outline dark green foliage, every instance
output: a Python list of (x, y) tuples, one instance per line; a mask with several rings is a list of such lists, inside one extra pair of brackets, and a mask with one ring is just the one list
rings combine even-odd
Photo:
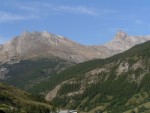
[[(130, 63), (135, 62), (140, 58), (145, 59), (149, 58), (150, 54), (150, 41), (147, 42), (143, 44), (139, 45), (138, 45), (130, 49), (125, 52), (118, 54), (109, 58), (103, 59), (105, 60), (99, 59), (93, 60), (78, 64), (74, 66), (68, 68), (64, 71), (49, 78), (49, 80), (46, 80), (36, 85), (30, 89), (28, 90), (33, 92), (41, 92), (49, 90), (51, 90), (57, 85), (66, 80), (70, 79), (74, 77), (78, 77), (82, 76), (87, 72), (98, 67), (102, 67), (104, 64), (108, 64), (113, 62), (122, 61), (128, 58)], [(149, 65), (148, 63), (147, 65)]]
[[(84, 109), (88, 107), (89, 110), (93, 109), (97, 106), (95, 105), (99, 105), (99, 103), (108, 103), (111, 101), (105, 96), (109, 95), (113, 96), (113, 101), (112, 101), (110, 106), (109, 107), (110, 109), (114, 108), (114, 104), (116, 106), (124, 105), (123, 104), (127, 102), (127, 101), (131, 96), (137, 92), (137, 85), (134, 83), (130, 83), (126, 81), (124, 81), (124, 77), (120, 77), (120, 78), (114, 81), (111, 81), (111, 80), (104, 83), (100, 84), (91, 85), (91, 87), (87, 88), (83, 95), (79, 95), (82, 97), (74, 99), (75, 101), (76, 99), (74, 106), (76, 106), (78, 102), (80, 103), (83, 99), (88, 98), (89, 98), (89, 102), (88, 100), (85, 104), (83, 104), (81, 109), (80, 109), (81, 111), (84, 107)], [(100, 96), (96, 99), (97, 100), (91, 103), (90, 101), (98, 94), (100, 94)], [(62, 104), (57, 104), (60, 105)]]
[[(142, 92), (150, 92), (150, 87), (149, 83), (150, 79), (150, 41), (143, 44), (139, 45), (138, 45), (124, 52), (106, 59), (98, 59), (78, 64), (69, 68), (65, 70), (60, 73), (53, 73), (54, 76), (49, 76), (49, 79), (43, 81), (39, 83), (28, 89), (28, 91), (32, 92), (34, 94), (51, 90), (65, 81), (72, 79), (76, 80), (77, 82), (73, 84), (69, 84), (67, 83), (62, 85), (60, 89), (56, 98), (54, 98), (52, 102), (55, 106), (71, 108), (72, 109), (79, 109), (79, 110), (87, 112), (99, 106), (105, 105), (105, 108), (100, 112), (106, 111), (110, 111), (110, 113), (121, 113), (125, 111), (126, 110), (131, 109), (139, 105), (137, 103), (126, 105), (128, 106), (124, 105), (128, 102), (129, 99), (133, 97), (133, 95), (138, 94)], [(85, 77), (87, 72), (97, 68), (103, 68), (103, 66), (107, 64), (109, 65), (114, 62), (114, 65), (110, 70), (108, 73), (101, 73), (97, 75), (99, 79), (98, 79), (96, 83), (91, 84), (87, 84), (86, 81), (84, 81), (86, 85), (84, 93), (72, 96), (67, 96), (68, 93), (78, 91), (80, 88), (81, 82)], [(117, 62), (124, 62), (124, 61), (129, 63), (129, 70), (126, 72), (122, 73), (118, 76), (116, 71), (120, 63), (117, 64)], [(145, 68), (141, 67), (137, 68), (136, 70), (132, 70), (132, 65), (138, 61), (141, 60)], [(140, 82), (132, 80), (131, 82), (129, 78), (134, 74), (135, 76), (135, 80), (143, 74), (144, 77)], [(36, 110), (38, 109), (34, 107), (30, 109), (34, 109)], [(105, 80), (106, 76), (108, 76), (109, 77)], [(145, 72), (149, 74), (144, 75)], [(150, 101), (150, 100), (147, 99), (147, 101)], [(113, 98), (109, 98), (109, 96), (111, 97)], [(142, 101), (145, 102), (146, 100)], [(143, 109), (142, 107), (141, 112)]]
[(83, 73), (87, 72), (92, 69), (96, 67), (100, 64), (101, 64), (101, 60), (95, 60), (93, 61), (89, 61), (84, 63), (78, 64), (74, 66), (68, 68), (64, 71), (60, 73), (50, 77), (49, 79), (39, 83), (28, 90), (29, 91), (33, 93), (42, 92), (49, 90), (52, 90), (56, 85), (61, 83), (62, 81), (70, 79), (77, 76), (79, 77), (82, 76)]
[(43, 106), (37, 106), (27, 105), (26, 108), (25, 108), (27, 113), (49, 113), (51, 110)]
[(0, 113), (7, 113), (2, 110), (0, 110)]
[(64, 96), (63, 98), (57, 98), (56, 96), (55, 100), (54, 98), (52, 102), (54, 106), (61, 107), (65, 107), (68, 102), (69, 102), (67, 97)]
[(149, 92), (150, 90), (150, 72), (149, 74), (145, 75), (140, 85), (140, 86), (143, 90), (144, 91)]
[[(39, 99), (39, 96), (33, 96), (27, 93), (16, 88), (10, 86), (6, 86), (6, 85), (0, 83), (0, 90), (1, 88), (0, 97), (0, 110), (1, 108), (4, 112), (9, 113), (48, 113), (52, 110), (54, 110), (52, 106), (47, 103), (47, 102), (43, 100), (45, 99)], [(42, 100), (44, 101), (41, 101)]]
[[(135, 46), (127, 51), (114, 56), (103, 60), (98, 60), (88, 61), (71, 67), (62, 72), (61, 73), (54, 76), (49, 79), (46, 84), (50, 83), (49, 84), (49, 88), (48, 86), (45, 90), (48, 88), (51, 90), (52, 89), (57, 85), (65, 81), (70, 79), (75, 78), (75, 79), (80, 78), (79, 81), (83, 80), (85, 73), (97, 68), (97, 67), (102, 68), (105, 64), (109, 64), (113, 62), (116, 62), (116, 66), (115, 64), (113, 68), (112, 67), (109, 73), (102, 73), (98, 75), (97, 76), (105, 78), (108, 74), (108, 77), (106, 81), (103, 80), (105, 79), (99, 80), (99, 82), (95, 84), (87, 85), (84, 93), (79, 95), (77, 95), (70, 97), (65, 96), (67, 97), (60, 96), (71, 92), (71, 83), (69, 87), (69, 85), (63, 85), (58, 94), (60, 94), (51, 102), (53, 103), (57, 106), (65, 107), (66, 106), (70, 106), (70, 108), (78, 108), (79, 110), (87, 112), (95, 108), (95, 107), (105, 103), (109, 103), (105, 109), (103, 111), (108, 110), (106, 111), (111, 111), (111, 113), (121, 113), (126, 110), (136, 106), (139, 104), (137, 104), (126, 106), (125, 105), (132, 96), (142, 91), (143, 92), (150, 92), (149, 82), (150, 80), (150, 75), (148, 74), (144, 76), (140, 83), (134, 81), (130, 81), (129, 79), (134, 73), (136, 79), (141, 76), (144, 72), (146, 69), (150, 74), (150, 41), (143, 44)], [(117, 76), (116, 70), (120, 64), (117, 64), (118, 61), (122, 62), (124, 61), (128, 62), (129, 66), (129, 71), (125, 72), (118, 77)], [(134, 63), (135, 63), (140, 60), (141, 60), (145, 68), (141, 67), (137, 68), (136, 70), (132, 70), (132, 67)], [(108, 96), (112, 96), (112, 99), (109, 99)], [(39, 86), (43, 84), (44, 84), (44, 82), (39, 84)], [(82, 103), (84, 99), (87, 102)]]
[(138, 111), (139, 112), (141, 113), (145, 111), (146, 110), (148, 109), (143, 106), (139, 108)]
[(74, 83), (76, 84), (64, 84), (60, 89), (58, 93), (59, 95), (63, 95), (67, 94), (71, 92), (74, 92), (79, 91), (80, 87), (80, 84)]
[(7, 75), (8, 76), (10, 76), (10, 78), (8, 78), (5, 80), (1, 80), (1, 82), (4, 82), (20, 88), (28, 90), (27, 89), (33, 86), (41, 81), (48, 79), (49, 77), (54, 75), (63, 68), (67, 67), (71, 65), (73, 65), (73, 63), (69, 63), (66, 61), (56, 58), (42, 58), (40, 59), (30, 60), (26, 60), (20, 61), (20, 63), (15, 64), (11, 65), (5, 64), (4, 67), (8, 68), (9, 72)]

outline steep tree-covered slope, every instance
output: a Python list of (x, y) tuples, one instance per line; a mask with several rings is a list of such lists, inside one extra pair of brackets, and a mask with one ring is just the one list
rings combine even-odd
[(39, 97), (41, 96), (34, 96), (26, 92), (20, 90), (14, 87), (4, 84), (0, 83), (0, 112), (9, 113), (49, 113), (50, 111), (54, 111), (54, 107), (46, 102), (47, 101), (43, 101), (45, 100)]
[(124, 113), (142, 112), (144, 113), (150, 109), (150, 84), (149, 86), (150, 78), (150, 40), (148, 42), (138, 45), (122, 53), (106, 59), (102, 60), (97, 60), (89, 61), (75, 65), (56, 75), (45, 81), (38, 84), (30, 89), (28, 90), (34, 93), (41, 92), (45, 92), (50, 91), (46, 97), (46, 99), (53, 102), (57, 106), (68, 108), (75, 109), (85, 112), (93, 113), (98, 111), (103, 112), (115, 113), (119, 113), (126, 112)]
[(51, 57), (49, 58), (41, 58), (26, 60), (21, 60), (20, 62), (13, 64), (5, 64), (1, 65), (0, 71), (1, 75), (1, 82), (7, 83), (20, 88), (24, 89), (28, 90), (27, 89), (44, 80), (49, 78), (49, 77), (54, 75), (55, 74), (60, 72), (66, 68), (74, 64), (75, 63), (69, 62), (55, 57)]

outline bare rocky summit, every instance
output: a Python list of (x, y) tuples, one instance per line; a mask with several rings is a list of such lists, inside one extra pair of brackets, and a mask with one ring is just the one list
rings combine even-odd
[(135, 45), (146, 42), (146, 41), (150, 40), (150, 36), (130, 36), (126, 33), (121, 31), (119, 31), (116, 35), (114, 39), (110, 42), (105, 45), (107, 47), (114, 50), (118, 50), (118, 51), (122, 52), (134, 46)]
[(150, 40), (150, 36), (130, 36), (126, 33), (122, 31), (118, 31), (115, 36), (113, 40), (109, 42), (102, 46), (93, 46), (94, 49), (97, 49), (95, 50), (101, 53), (101, 54), (99, 58), (106, 58), (122, 52), (127, 50), (136, 45), (139, 44), (143, 43), (149, 40)]
[(87, 60), (92, 59), (98, 55), (88, 47), (81, 45), (70, 40), (64, 37), (51, 34), (47, 32), (31, 32), (33, 33), (28, 32), (24, 32), (21, 36), (18, 36), (13, 39), (2, 46), (0, 48), (0, 61), (3, 62), (8, 62), (12, 60), (19, 59), (28, 59), (37, 57), (42, 56), (48, 57), (51, 56), (55, 56), (63, 59), (70, 60), (74, 62), (81, 62)]
[(54, 56), (63, 59), (68, 60), (74, 62), (82, 62), (88, 60), (99, 58), (106, 58), (113, 55), (126, 50), (137, 44), (139, 44), (147, 41), (150, 40), (150, 36), (130, 36), (126, 33), (122, 32), (118, 32), (113, 40), (101, 46), (85, 46), (72, 41), (64, 37), (51, 34), (47, 32), (23, 32), (21, 35), (16, 37), (3, 45), (0, 45), (0, 62), (3, 63), (15, 63), (20, 61), (21, 60), (35, 58), (43, 56), (46, 57)]

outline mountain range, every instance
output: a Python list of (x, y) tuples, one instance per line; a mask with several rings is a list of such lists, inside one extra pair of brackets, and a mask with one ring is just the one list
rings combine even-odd
[(17, 62), (21, 60), (36, 58), (42, 56), (47, 57), (54, 56), (63, 59), (78, 63), (81, 62), (93, 59), (102, 58), (106, 58), (113, 55), (124, 51), (134, 46), (134, 45), (142, 43), (146, 41), (150, 40), (150, 36), (130, 36), (126, 33), (125, 33), (121, 31), (119, 32), (118, 32), (113, 40), (101, 46), (85, 46), (72, 41), (67, 38), (60, 36), (54, 35), (47, 32), (24, 32), (19, 36), (17, 36), (3, 45), (0, 46), (0, 62), (3, 63), (9, 62), (10, 63)]
[(103, 45), (99, 46), (88, 46), (82, 45), (72, 41), (67, 38), (48, 33), (49, 32), (24, 32), (19, 36), (17, 36), (11, 40), (4, 44), (0, 46), (0, 81), (16, 86), (20, 88), (27, 89), (44, 80), (49, 78), (49, 77), (54, 75), (69, 67), (78, 63), (94, 59), (101, 59), (109, 57), (113, 55), (124, 51), (128, 49), (137, 44), (139, 44), (148, 41), (150, 38), (149, 36), (129, 36), (127, 33), (120, 31), (118, 32), (117, 32), (113, 40)]
[[(0, 46), (0, 82), (6, 83), (17, 87), (25, 90), (35, 95), (40, 94), (44, 96), (46, 100), (51, 102), (53, 105), (61, 108), (74, 109), (81, 111), (81, 113), (98, 113), (96, 112), (105, 113), (128, 113), (141, 112), (145, 113), (150, 111), (149, 101), (150, 93), (149, 83), (150, 77), (149, 78), (150, 68), (150, 36), (129, 36), (126, 32), (119, 31), (115, 36), (113, 40), (103, 45), (93, 46), (87, 46), (79, 44), (65, 37), (59, 36), (45, 32), (25, 32), (6, 43)], [(0, 85), (0, 86), (5, 87), (4, 84)], [(3, 97), (3, 92), (0, 96)], [(19, 101), (22, 100), (20, 96)], [(12, 95), (9, 94), (8, 97)], [(24, 100), (26, 102), (29, 100)], [(29, 99), (33, 98), (26, 98)]]

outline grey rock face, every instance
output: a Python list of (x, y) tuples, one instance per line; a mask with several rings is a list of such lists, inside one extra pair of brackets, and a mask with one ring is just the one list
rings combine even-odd
[(143, 43), (144, 42), (150, 40), (150, 37), (146, 36), (127, 36), (129, 35), (123, 32), (118, 32), (113, 40), (102, 46), (85, 46), (74, 42), (64, 37), (51, 34), (47, 32), (31, 32), (33, 33), (27, 32), (25, 32), (21, 35), (16, 37), (12, 40), (3, 45), (0, 45), (0, 62), (3, 63), (16, 63), (24, 59), (36, 58), (40, 56), (48, 57), (51, 56), (59, 57), (60, 58), (74, 62), (81, 62), (97, 58), (105, 58), (126, 50), (137, 44)]
[(121, 52), (126, 50), (134, 46), (135, 45), (145, 42), (149, 40), (150, 40), (150, 36), (130, 36), (126, 33), (121, 31), (122, 32), (118, 32), (113, 40), (105, 45), (107, 47), (110, 49), (115, 50), (117, 50)]
[(63, 59), (70, 60), (74, 62), (81, 62), (90, 59), (91, 59), (98, 55), (93, 51), (92, 51), (87, 47), (74, 42), (64, 37), (54, 35), (47, 32), (36, 32), (28, 33), (30, 32), (25, 32), (20, 36), (15, 37), (13, 40), (12, 40), (3, 45), (0, 49), (0, 61), (3, 62), (10, 62), (11, 59), (27, 59), (36, 57), (41, 56), (49, 57), (50, 56), (55, 56)]
[(0, 67), (0, 79), (3, 79), (1, 80), (5, 79), (5, 74), (9, 73), (8, 72), (8, 69), (3, 67)]
[(100, 58), (106, 58), (114, 55), (118, 53), (120, 53), (131, 48), (132, 47), (138, 44), (143, 43), (149, 40), (150, 40), (150, 36), (129, 36), (127, 33), (121, 31), (117, 32), (117, 33), (113, 40), (109, 42), (102, 46), (95, 46), (92, 48), (97, 49), (95, 50), (99, 52), (103, 55), (100, 55)]

